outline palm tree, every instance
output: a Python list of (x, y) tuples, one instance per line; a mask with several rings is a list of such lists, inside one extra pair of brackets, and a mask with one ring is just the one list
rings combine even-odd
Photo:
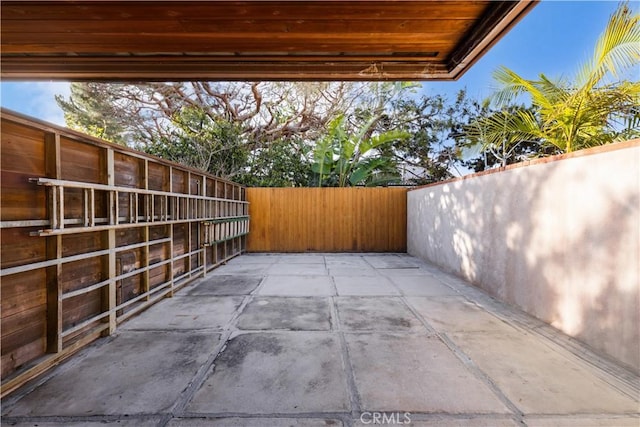
[(538, 140), (542, 143), (551, 144), (566, 152), (640, 136), (640, 82), (622, 80), (607, 82), (606, 77), (620, 78), (624, 72), (631, 70), (637, 74), (640, 61), (640, 15), (631, 11), (626, 3), (621, 3), (610, 19), (607, 26), (597, 42), (592, 59), (582, 66), (574, 82), (561, 81), (554, 82), (541, 73), (538, 80), (527, 80), (505, 67), (499, 68), (493, 75), (502, 88), (492, 96), (492, 101), (499, 107), (504, 107), (513, 103), (514, 99), (524, 94), (530, 96), (534, 109), (517, 109), (509, 113), (503, 111), (481, 119), (467, 129), (473, 137), (482, 141), (485, 146), (494, 146), (507, 138), (509, 142), (520, 140)]

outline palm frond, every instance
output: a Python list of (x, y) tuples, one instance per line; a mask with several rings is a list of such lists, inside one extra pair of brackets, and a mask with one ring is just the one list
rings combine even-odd
[(532, 102), (536, 105), (543, 106), (548, 106), (550, 102), (545, 93), (536, 84), (536, 82), (525, 79), (506, 67), (500, 66), (493, 74), (493, 78), (501, 87), (491, 98), (498, 107), (503, 107), (512, 103), (515, 98), (522, 94), (527, 94), (532, 98)]
[[(565, 102), (572, 96), (575, 91), (562, 82), (554, 82), (541, 73), (540, 76), (540, 80), (534, 83), (539, 90), (544, 95), (545, 99), (549, 101), (549, 105)], [(544, 107), (540, 103), (538, 107)]]
[(627, 3), (621, 3), (598, 40), (592, 59), (582, 67), (575, 82), (571, 85), (563, 81), (554, 82), (541, 73), (538, 80), (527, 80), (505, 67), (497, 69), (493, 77), (502, 87), (492, 98), (498, 106), (504, 107), (522, 94), (527, 94), (536, 108), (538, 117), (526, 111), (511, 112), (512, 118), (497, 115), (493, 115), (469, 128), (471, 138), (487, 144), (507, 143), (512, 138), (526, 138), (534, 136), (565, 151), (571, 151), (597, 144), (608, 143), (619, 135), (634, 135), (634, 125), (628, 118), (637, 114), (640, 103), (640, 83), (624, 81), (613, 84), (602, 83), (607, 74), (618, 78), (622, 72), (640, 64), (640, 14), (631, 11)]
[(497, 112), (482, 118), (464, 127), (466, 135), (480, 144), (484, 150), (492, 146), (504, 146), (508, 147), (519, 141), (539, 139), (541, 135), (540, 127), (534, 115), (529, 111), (520, 110), (514, 113), (504, 112)]
[(581, 84), (588, 88), (595, 87), (608, 72), (616, 78), (626, 70), (637, 65), (640, 60), (640, 14), (632, 12), (627, 3), (623, 3), (610, 18), (608, 24), (603, 33), (597, 41), (593, 57), (590, 63), (586, 64), (580, 74)]

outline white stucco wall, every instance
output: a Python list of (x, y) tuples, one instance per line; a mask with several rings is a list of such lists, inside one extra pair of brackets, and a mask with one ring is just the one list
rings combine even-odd
[(640, 140), (595, 149), (562, 158), (545, 159), (528, 165), (408, 191), (408, 252), (452, 271), (501, 300), (518, 306), (527, 312), (640, 372)]

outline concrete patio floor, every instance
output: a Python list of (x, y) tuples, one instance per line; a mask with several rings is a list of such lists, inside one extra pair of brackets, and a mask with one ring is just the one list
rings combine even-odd
[(382, 422), (418, 426), (640, 426), (639, 379), (630, 372), (592, 353), (589, 349), (539, 321), (498, 302), (459, 279), (405, 254), (267, 255), (243, 255), (120, 326), (115, 336), (100, 340), (38, 380), (2, 401), (2, 425), (37, 426), (99, 426), (111, 424), (125, 426), (359, 426)]

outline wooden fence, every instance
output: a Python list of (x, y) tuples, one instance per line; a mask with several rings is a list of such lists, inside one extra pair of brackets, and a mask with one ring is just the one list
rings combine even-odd
[(2, 396), (100, 336), (112, 333), (118, 323), (173, 292), (194, 278), (201, 277), (210, 269), (243, 251), (249, 227), (248, 207), (244, 187), (116, 145), (2, 110), (1, 137), (1, 269), (1, 331)]
[(247, 188), (247, 199), (250, 203), (251, 233), (248, 237), (247, 251), (255, 252), (406, 252), (406, 188)]

